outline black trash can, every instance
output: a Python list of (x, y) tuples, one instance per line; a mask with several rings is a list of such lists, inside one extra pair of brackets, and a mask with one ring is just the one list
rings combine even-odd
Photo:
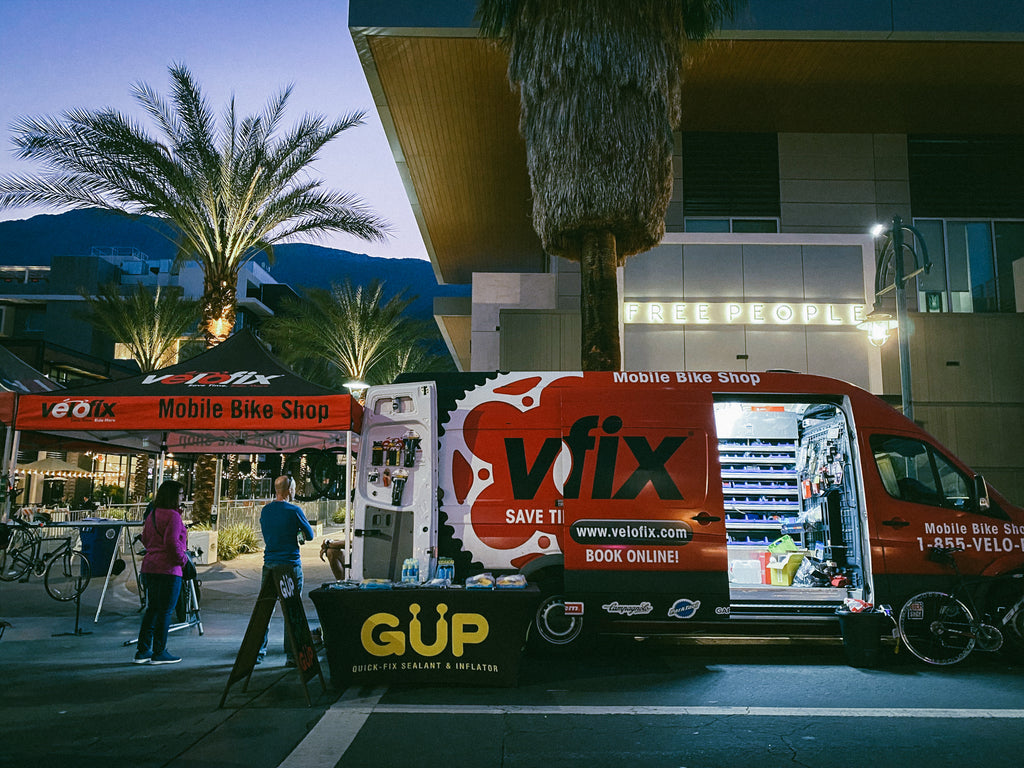
[[(93, 577), (102, 576), (106, 574), (110, 566), (111, 560), (114, 555), (120, 525), (115, 521), (95, 518), (86, 518), (81, 521), (88, 524), (80, 528), (81, 548), (89, 562)], [(124, 568), (119, 569), (115, 563), (114, 575), (118, 574)]]
[(872, 668), (880, 666), (883, 660), (882, 634), (890, 620), (886, 614), (880, 611), (868, 611), (856, 612), (840, 609), (835, 612), (839, 618), (847, 662), (850, 666), (866, 668)]

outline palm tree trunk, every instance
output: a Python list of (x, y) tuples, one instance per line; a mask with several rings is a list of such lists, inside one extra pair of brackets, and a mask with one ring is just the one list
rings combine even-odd
[[(201, 331), (206, 340), (207, 348), (215, 346), (226, 339), (233, 329), (236, 316), (236, 296), (237, 274), (230, 271), (223, 275), (208, 271), (204, 277), (204, 293), (202, 299), (202, 310)], [(216, 485), (217, 456), (205, 454), (197, 457), (195, 463), (195, 488), (193, 498), (193, 520), (200, 523), (209, 523), (211, 519)]]
[(149, 463), (149, 454), (139, 454), (135, 456), (136, 463), (135, 470), (132, 477), (131, 490), (131, 499), (134, 501), (142, 501), (147, 497), (148, 493)]
[(239, 457), (236, 453), (228, 457), (228, 472), (229, 476), (227, 497), (230, 499), (237, 499), (239, 494)]
[(583, 371), (621, 371), (621, 356), (618, 314), (618, 297), (616, 240), (611, 232), (588, 232), (584, 233), (581, 251), (581, 362)]
[(196, 457), (195, 464), (195, 484), (194, 488), (192, 517), (193, 521), (200, 523), (209, 523), (212, 517), (216, 480), (216, 474), (217, 456), (205, 454)]

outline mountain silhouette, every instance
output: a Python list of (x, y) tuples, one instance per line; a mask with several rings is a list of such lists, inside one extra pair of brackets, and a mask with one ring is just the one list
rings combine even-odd
[[(22, 266), (49, 265), (53, 256), (88, 255), (93, 247), (137, 248), (151, 259), (173, 259), (176, 252), (170, 228), (152, 217), (131, 218), (100, 210), (78, 210), (60, 214), (35, 216), (30, 219), (0, 222), (0, 265)], [(383, 258), (305, 243), (276, 245), (274, 264), (269, 264), (265, 253), (255, 257), (277, 281), (289, 285), (301, 294), (308, 287), (329, 288), (332, 283), (340, 284), (347, 278), (355, 285), (365, 285), (375, 279), (383, 281), (387, 298), (404, 290), (406, 298), (417, 297), (408, 310), (410, 314), (423, 319), (431, 319), (433, 298), (437, 296), (470, 296), (470, 285), (438, 286), (429, 261), (417, 259)]]

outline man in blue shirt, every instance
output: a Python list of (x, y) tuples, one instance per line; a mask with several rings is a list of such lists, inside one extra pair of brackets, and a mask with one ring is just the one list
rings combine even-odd
[[(307, 541), (314, 539), (314, 533), (301, 508), (293, 503), (296, 489), (295, 481), (291, 477), (281, 476), (274, 481), (275, 500), (264, 506), (261, 512), (260, 522), (264, 543), (264, 563), (262, 571), (263, 583), (275, 577), (274, 567), (280, 572), (282, 566), (290, 568), (297, 594), (302, 595), (303, 579), (298, 538), (300, 534)], [(296, 666), (287, 631), (283, 640), (287, 666)], [(266, 635), (259, 653), (257, 663), (262, 661), (267, 651), (268, 639)]]

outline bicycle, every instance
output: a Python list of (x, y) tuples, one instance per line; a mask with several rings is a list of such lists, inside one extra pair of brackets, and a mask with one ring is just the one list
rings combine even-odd
[(31, 523), (14, 518), (4, 524), (6, 531), (6, 546), (0, 549), (0, 582), (27, 581), (30, 575), (43, 576), (44, 586), (49, 596), (58, 601), (69, 601), (78, 598), (86, 589), (91, 578), (91, 569), (88, 559), (81, 551), (72, 548), (72, 537), (60, 538), (60, 544), (51, 551), (42, 552), (43, 540), (40, 523)]
[[(955, 556), (962, 548), (932, 547), (928, 559), (951, 566), (957, 579), (953, 592), (929, 591), (919, 593), (909, 598), (900, 610), (898, 624), (901, 639), (911, 653), (924, 662), (936, 665), (951, 665), (962, 661), (973, 651), (994, 652), (1001, 649), (1007, 637), (1017, 649), (1024, 648), (1024, 574), (1011, 574), (968, 583), (958, 569)], [(974, 596), (975, 588), (980, 585), (987, 591), (1004, 585), (1011, 589), (996, 595), (1014, 601), (1007, 606), (997, 606), (989, 613), (980, 612)]]

